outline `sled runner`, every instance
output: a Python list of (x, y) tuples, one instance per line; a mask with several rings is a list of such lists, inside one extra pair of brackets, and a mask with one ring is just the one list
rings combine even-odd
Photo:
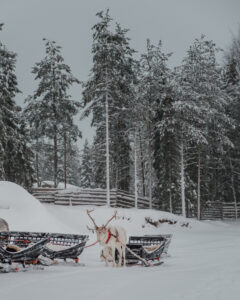
[(15, 272), (13, 273), (20, 272), (25, 272), (29, 270), (44, 270), (44, 267), (40, 265), (32, 265), (32, 264), (24, 266), (21, 264), (17, 263), (13, 263), (10, 265), (5, 263), (1, 264), (0, 262), (0, 273), (8, 273)]

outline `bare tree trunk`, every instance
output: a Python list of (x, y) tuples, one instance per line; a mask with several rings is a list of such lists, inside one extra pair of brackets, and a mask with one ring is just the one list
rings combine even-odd
[(135, 129), (134, 138), (134, 183), (135, 189), (134, 187), (135, 197), (135, 208), (138, 208), (138, 184), (137, 167), (137, 144), (136, 131)]
[(141, 169), (142, 183), (142, 187), (143, 197), (147, 196), (146, 195), (145, 186), (145, 171), (143, 157), (142, 141), (141, 137), (140, 128), (139, 131), (139, 137), (140, 153)]
[(107, 83), (106, 90), (106, 99), (105, 103), (106, 119), (106, 186), (107, 202), (107, 206), (110, 207), (110, 171), (109, 154), (109, 111), (108, 94), (108, 85)]
[(236, 221), (238, 217), (237, 204), (237, 200), (236, 193), (234, 185), (233, 170), (232, 161), (230, 155), (229, 157), (230, 166), (231, 172), (231, 186), (234, 200), (235, 208), (235, 217)]
[(169, 195), (169, 199), (170, 209), (170, 213), (173, 213), (172, 200), (172, 193), (170, 188)]
[(52, 92), (53, 102), (53, 112), (55, 120), (54, 121), (55, 123), (53, 128), (54, 134), (53, 141), (54, 139), (54, 185), (55, 189), (57, 186), (58, 168), (58, 152), (57, 135), (57, 118), (56, 103), (55, 86), (55, 66), (53, 66), (52, 74), (53, 76), (53, 84), (52, 88), (53, 88)]
[(39, 151), (39, 143), (38, 138), (37, 136), (36, 143), (36, 157), (35, 155), (36, 161), (36, 172), (37, 182), (37, 186), (40, 187), (40, 183), (39, 172), (39, 153), (38, 155)]
[(184, 165), (184, 152), (183, 137), (181, 137), (180, 153), (181, 159), (181, 195), (182, 211), (182, 216), (185, 217), (186, 217), (186, 213), (185, 200), (185, 184)]
[(201, 220), (201, 203), (200, 192), (201, 176), (200, 178), (201, 174), (200, 172), (201, 164), (200, 166), (201, 160), (200, 162), (201, 156), (200, 147), (198, 147), (198, 172), (197, 189), (197, 216), (198, 220)]
[(148, 175), (149, 193), (149, 208), (152, 209), (152, 143), (151, 145), (152, 139), (152, 129), (151, 122), (149, 119), (148, 124)]
[(67, 186), (67, 141), (66, 132), (64, 132), (64, 186), (65, 190)]
[(172, 190), (171, 188), (172, 184), (171, 180), (172, 182), (171, 169), (171, 164), (170, 162), (170, 166), (169, 170), (170, 168), (169, 173), (170, 171), (169, 179), (170, 183), (169, 192), (169, 203), (170, 213), (173, 213), (172, 197)]
[(58, 152), (57, 137), (57, 133), (55, 129), (54, 140), (54, 185), (55, 189), (57, 186), (57, 177), (58, 161)]

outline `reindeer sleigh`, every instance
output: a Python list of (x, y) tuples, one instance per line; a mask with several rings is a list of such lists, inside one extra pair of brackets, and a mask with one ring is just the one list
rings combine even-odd
[(7, 264), (12, 265), (12, 263), (22, 264), (23, 268), (25, 269), (26, 264), (35, 265), (39, 263), (46, 265), (52, 264), (55, 259), (64, 259), (62, 260), (73, 259), (77, 264), (79, 256), (85, 248), (99, 243), (103, 248), (101, 255), (107, 266), (110, 261), (115, 266), (135, 265), (150, 266), (156, 266), (162, 264), (161, 258), (167, 252), (172, 236), (168, 235), (144, 236), (130, 236), (128, 242), (125, 229), (120, 226), (109, 226), (109, 224), (116, 216), (117, 212), (102, 226), (97, 226), (91, 215), (92, 210), (87, 210), (87, 213), (94, 225), (93, 229), (89, 228), (97, 233), (97, 240), (94, 244), (86, 246), (88, 235), (82, 235), (55, 233), (25, 232), (9, 231), (8, 224), (2, 219), (0, 219), (0, 272), (16, 271), (14, 269), (3, 267)]
[(94, 227), (93, 229), (88, 227), (88, 229), (96, 232), (97, 236), (97, 240), (103, 248), (100, 255), (107, 265), (109, 262), (113, 262), (113, 266), (138, 265), (147, 266), (145, 267), (161, 265), (164, 262), (160, 261), (163, 254), (166, 254), (173, 235), (140, 236), (130, 236), (127, 244), (126, 231), (122, 227), (118, 226), (107, 226), (116, 216), (116, 211), (112, 218), (109, 219), (106, 224), (100, 227), (96, 225), (95, 220), (92, 218), (91, 213), (94, 210), (87, 210), (87, 214), (93, 223)]
[[(0, 263), (3, 263), (0, 267), (0, 272), (4, 272), (15, 271), (15, 268), (6, 267), (6, 264), (12, 265), (13, 264), (20, 264), (25, 269), (26, 265), (36, 265), (40, 263), (42, 265), (51, 265), (55, 259), (62, 259), (66, 261), (66, 259), (73, 259), (77, 264), (79, 255), (83, 252), (88, 239), (87, 235), (64, 234), (60, 233), (51, 233), (29, 232), (8, 231), (0, 232)], [(18, 265), (17, 269), (20, 269)]]

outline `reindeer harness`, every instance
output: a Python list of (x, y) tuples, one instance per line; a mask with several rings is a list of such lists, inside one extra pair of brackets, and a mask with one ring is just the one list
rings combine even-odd
[(112, 234), (109, 228), (108, 230), (108, 235), (107, 239), (105, 243), (108, 244), (108, 243), (112, 236), (115, 238), (116, 238), (116, 242), (119, 242), (118, 235), (119, 237), (119, 234), (116, 228), (116, 233), (118, 234), (114, 235), (113, 232)]

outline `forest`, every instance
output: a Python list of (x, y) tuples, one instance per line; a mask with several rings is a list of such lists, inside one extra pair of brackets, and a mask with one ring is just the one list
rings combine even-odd
[[(16, 103), (16, 95), (20, 92), (16, 72), (17, 53), (9, 49), (0, 38), (0, 179), (14, 182), (30, 189), (35, 182), (40, 187), (43, 180), (53, 181), (56, 188), (60, 181), (84, 188), (102, 188), (107, 190), (107, 200), (110, 189), (115, 188), (148, 198), (150, 209), (155, 202), (164, 210), (172, 212), (174, 207), (181, 206), (184, 217), (186, 206), (196, 207), (199, 215), (201, 206), (210, 201), (236, 202), (240, 195), (239, 181), (240, 176), (240, 29), (226, 50), (222, 50), (213, 41), (202, 35), (193, 41), (179, 66), (170, 69), (169, 62), (172, 53), (164, 53), (162, 40), (154, 46), (147, 38), (145, 51), (137, 60), (136, 50), (132, 48), (127, 29), (114, 21), (107, 10), (96, 13), (97, 22), (92, 28), (92, 65), (87, 79), (83, 82), (79, 80), (77, 74), (73, 75), (70, 66), (66, 64), (59, 45), (55, 41), (44, 39), (45, 56), (33, 66), (31, 72), (38, 85), (37, 89), (25, 97), (25, 104), (20, 108)], [(91, 125), (96, 130), (92, 144), (86, 140), (82, 150), (77, 143), (82, 136), (79, 119), (91, 118)], [(73, 99), (70, 92), (72, 85), (81, 85), (82, 93), (78, 99)], [(220, 52), (224, 52), (221, 62), (218, 57)], [(7, 24), (0, 24), (0, 33)]]

